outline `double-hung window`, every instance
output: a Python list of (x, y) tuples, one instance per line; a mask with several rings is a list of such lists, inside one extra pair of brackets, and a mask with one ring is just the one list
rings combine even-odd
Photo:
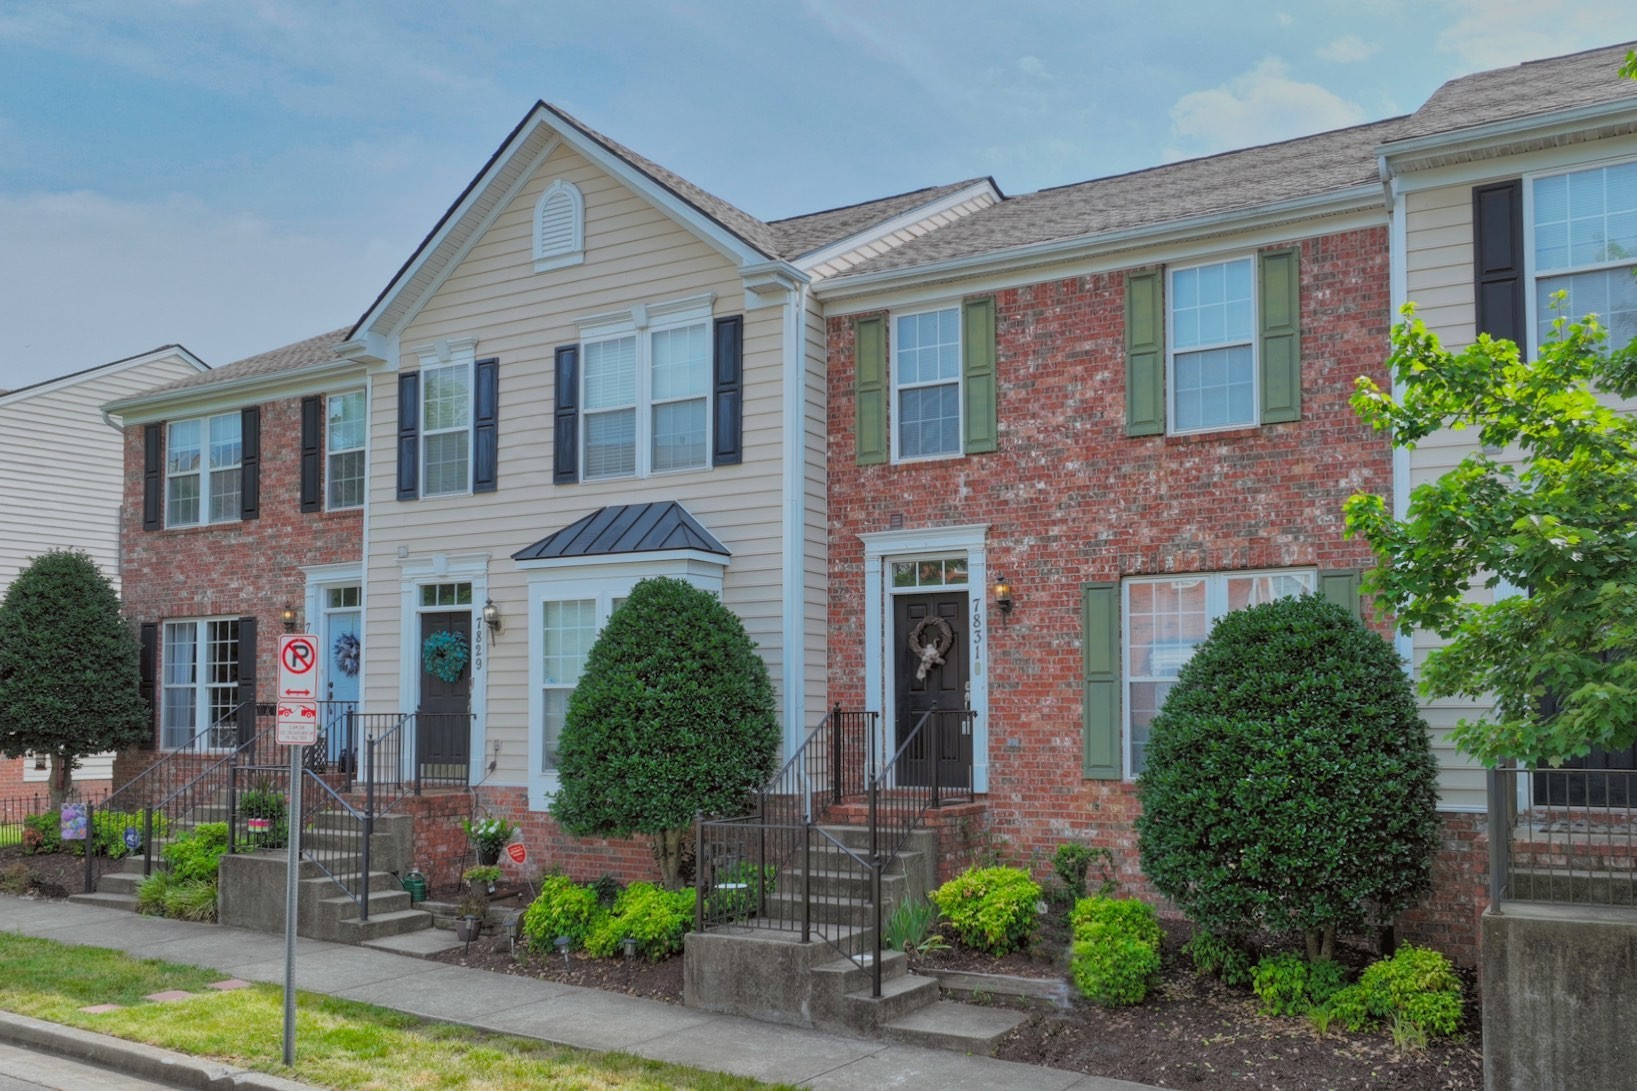
[(1168, 695), (1180, 671), (1207, 636), (1214, 621), (1230, 611), (1316, 590), (1316, 573), (1310, 570), (1202, 574), (1178, 577), (1132, 578), (1124, 583), (1123, 659), (1126, 678), (1126, 767), (1134, 777), (1143, 770), (1151, 722)]
[[(1609, 346), (1623, 346), (1637, 336), (1637, 284), (1632, 271), (1637, 261), (1637, 162), (1632, 162), (1534, 178), (1531, 185), (1534, 330), (1537, 345), (1552, 337), (1552, 322), (1560, 316), (1573, 319), (1595, 312), (1610, 333)], [(1567, 294), (1566, 305), (1556, 309), (1552, 296), (1561, 291)]]
[(242, 513), (242, 418), (239, 411), (216, 416), (169, 422), (166, 447), (166, 526), (183, 527), (240, 520)]
[(161, 746), (166, 749), (179, 749), (191, 746), (203, 749), (220, 749), (233, 746), (237, 738), (237, 720), (231, 715), (239, 703), (240, 623), (237, 619), (165, 621), (163, 631), (161, 713)]
[(465, 360), (422, 368), (421, 442), (423, 454), (422, 495), (427, 497), (464, 493), (471, 489), (472, 403), (472, 363)]
[(894, 316), (893, 330), (894, 441), (896, 459), (905, 460), (952, 455), (962, 453), (962, 383), (961, 309), (953, 307), (920, 313)]
[(1169, 295), (1171, 420), (1173, 432), (1201, 431), (1252, 425), (1258, 421), (1254, 268), (1253, 259), (1245, 258), (1171, 270)]
[(608, 336), (587, 339), (583, 345), (581, 437), (581, 479), (594, 480), (703, 468), (710, 464), (711, 325), (707, 309), (651, 319), (651, 325)]
[(364, 499), (366, 429), (366, 394), (362, 390), (330, 395), (327, 400), (325, 446), (327, 507), (331, 510), (361, 507)]

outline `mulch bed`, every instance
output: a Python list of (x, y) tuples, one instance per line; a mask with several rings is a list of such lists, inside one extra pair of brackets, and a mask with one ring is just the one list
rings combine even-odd
[[(999, 1044), (999, 1058), (1190, 1091), (1298, 1091), (1365, 1088), (1398, 1091), (1479, 1091), (1483, 1086), (1480, 1017), (1471, 975), (1462, 971), (1468, 1001), (1466, 1023), (1455, 1040), (1435, 1041), (1421, 1052), (1400, 1052), (1387, 1033), (1352, 1034), (1333, 1026), (1322, 1039), (1305, 1019), (1261, 1016), (1255, 997), (1196, 974), (1181, 948), (1190, 934), (1186, 922), (1162, 921), (1165, 936), (1160, 977), (1144, 1005), (1109, 1010), (1077, 998), (1065, 1012), (1031, 1008), (1028, 1020)], [(683, 960), (594, 959), (517, 949), (503, 936), (488, 935), (435, 957), (441, 963), (607, 990), (673, 1004), (683, 1003)], [(960, 946), (911, 959), (919, 967), (1048, 978), (1064, 975), (1069, 934), (1063, 912), (1049, 913), (1031, 950), (998, 958)], [(0, 872), (21, 861), (37, 881), (34, 896), (61, 897), (79, 889), (84, 861), (71, 855), (25, 856), (19, 848), (0, 849)], [(1364, 948), (1345, 948), (1338, 957), (1356, 969), (1374, 955)]]
[[(0, 878), (15, 873), (26, 886), (29, 895), (59, 900), (82, 890), (84, 885), (84, 858), (67, 853), (56, 853), (32, 855), (26, 854), (21, 846), (0, 847)], [(6, 886), (7, 892), (22, 893)], [(15, 871), (22, 864), (23, 872)]]

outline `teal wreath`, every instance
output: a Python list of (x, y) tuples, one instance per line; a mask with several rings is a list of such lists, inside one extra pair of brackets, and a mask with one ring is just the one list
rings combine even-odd
[(428, 636), (423, 645), (423, 666), (426, 671), (446, 683), (453, 683), (459, 679), (469, 657), (466, 640), (462, 634), (452, 631), (441, 631)]

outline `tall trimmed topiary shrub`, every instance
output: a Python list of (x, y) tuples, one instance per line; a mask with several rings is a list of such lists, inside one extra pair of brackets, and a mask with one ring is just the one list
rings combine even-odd
[(1336, 605), (1309, 594), (1225, 614), (1187, 664), (1151, 727), (1146, 767), (1137, 784), (1143, 812), (1137, 823), (1142, 870), (1192, 921), (1219, 937), (1243, 937), (1256, 929), (1305, 934), (1309, 959), (1329, 958), (1336, 933), (1388, 920), (1427, 889), (1437, 837), (1435, 765), (1409, 682), (1391, 645)]
[(775, 770), (780, 739), (772, 687), (765, 667), (739, 620), (711, 594), (674, 577), (639, 582), (596, 639), (569, 705), (559, 747), (560, 788), (549, 810), (566, 831), (580, 836), (652, 835), (666, 888), (677, 888), (684, 840), (696, 814), (736, 813)]

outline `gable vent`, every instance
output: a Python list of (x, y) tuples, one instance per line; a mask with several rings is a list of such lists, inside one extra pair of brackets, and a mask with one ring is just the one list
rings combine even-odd
[(563, 180), (556, 180), (542, 195), (536, 209), (534, 258), (537, 272), (578, 263), (583, 260), (583, 200), (577, 187)]

